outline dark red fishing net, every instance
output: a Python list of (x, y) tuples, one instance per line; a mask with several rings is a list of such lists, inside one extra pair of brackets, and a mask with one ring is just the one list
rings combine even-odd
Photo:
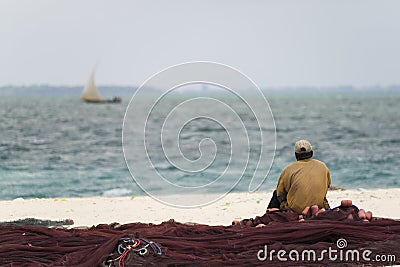
[[(270, 220), (267, 226), (263, 228), (258, 228), (243, 226), (229, 226), (186, 225), (170, 221), (157, 225), (136, 223), (123, 225), (101, 225), (87, 229), (57, 229), (38, 226), (0, 226), (0, 266), (104, 266), (108, 259), (114, 259), (119, 256), (116, 250), (119, 239), (123, 237), (132, 237), (135, 233), (142, 237), (160, 244), (163, 254), (141, 256), (131, 251), (124, 260), (125, 266), (151, 265), (158, 266), (248, 266), (265, 265), (274, 266), (313, 265), (317, 266), (326, 265), (358, 265), (362, 264), (375, 265), (387, 265), (400, 263), (400, 222), (386, 219), (377, 220), (367, 223), (356, 221), (335, 221), (332, 214), (328, 218), (303, 222), (292, 221), (282, 222), (282, 213), (277, 221)], [(288, 254), (292, 249), (301, 252), (305, 250), (314, 250), (318, 258), (323, 250), (329, 248), (338, 249), (336, 241), (341, 238), (346, 239), (347, 245), (342, 251), (358, 249), (361, 253), (366, 250), (371, 250), (370, 261), (361, 259), (357, 261), (340, 259), (338, 252), (336, 261), (330, 260), (327, 256), (319, 261), (314, 261), (309, 258), (292, 261), (286, 255), (287, 261), (283, 262), (278, 259), (276, 253), (264, 261), (260, 261), (257, 256), (260, 250), (263, 257), (266, 244), (269, 252), (273, 250), (285, 250)], [(375, 255), (395, 255), (396, 260), (381, 262), (373, 261)], [(114, 265), (118, 265), (117, 260)]]

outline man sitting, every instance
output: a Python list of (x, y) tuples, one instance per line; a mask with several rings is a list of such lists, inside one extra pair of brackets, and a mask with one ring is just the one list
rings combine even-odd
[(307, 207), (312, 205), (316, 205), (320, 208), (329, 208), (329, 204), (326, 198), (326, 195), (331, 182), (330, 179), (330, 172), (326, 165), (322, 162), (313, 158), (313, 151), (310, 142), (306, 140), (300, 140), (295, 143), (294, 151), (297, 161), (290, 164), (283, 170), (280, 176), (277, 187), (267, 208), (289, 208), (299, 214)]

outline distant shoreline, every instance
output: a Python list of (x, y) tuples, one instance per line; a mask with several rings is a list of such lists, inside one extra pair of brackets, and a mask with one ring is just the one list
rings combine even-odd
[[(344, 94), (360, 94), (358, 93), (370, 94), (379, 93), (379, 95), (383, 93), (388, 94), (396, 94), (400, 93), (400, 85), (382, 86), (354, 87), (349, 85), (347, 86), (325, 87), (311, 87), (307, 86), (289, 87), (265, 87), (261, 89), (264, 94), (288, 94), (286, 93), (295, 94), (333, 94), (337, 93)], [(38, 85), (6, 85), (0, 86), (0, 96), (80, 96), (84, 85), (54, 85), (40, 84)], [(132, 85), (133, 86), (119, 85), (99, 85), (98, 88), (101, 93), (107, 96), (117, 95), (126, 96), (132, 96), (134, 92), (138, 89), (138, 86)], [(157, 90), (149, 90), (150, 92), (154, 92)], [(244, 94), (247, 90), (242, 90)], [(214, 91), (206, 91), (211, 93)]]

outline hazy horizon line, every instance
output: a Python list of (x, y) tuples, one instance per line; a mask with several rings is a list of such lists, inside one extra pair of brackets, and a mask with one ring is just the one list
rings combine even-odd
[[(290, 90), (305, 89), (332, 90), (343, 89), (360, 91), (367, 90), (375, 89), (379, 89), (400, 90), (400, 84), (393, 84), (391, 85), (376, 85), (362, 86), (348, 85), (326, 86), (310, 85), (288, 86), (258, 86), (262, 90)], [(83, 88), (86, 84), (60, 84), (38, 83), (34, 83), (32, 84), (12, 84), (0, 85), (0, 90), (4, 89), (23, 88), (52, 88), (56, 89), (75, 88)], [(114, 84), (98, 84), (97, 87), (102, 88), (130, 88), (130, 89), (134, 88), (136, 89), (141, 86), (136, 85)]]

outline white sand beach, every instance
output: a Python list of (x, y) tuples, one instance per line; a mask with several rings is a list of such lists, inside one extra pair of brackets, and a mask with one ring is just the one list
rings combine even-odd
[[(170, 219), (180, 222), (189, 222), (212, 225), (230, 225), (233, 219), (249, 218), (264, 214), (267, 205), (272, 194), (272, 192), (244, 193), (231, 193), (215, 203), (200, 208), (184, 209), (171, 207), (160, 203), (148, 196), (132, 197), (115, 197), (111, 198), (105, 197), (75, 198), (31, 199), (17, 199), (10, 201), (0, 201), (1, 210), (0, 221), (11, 221), (26, 218), (48, 219), (53, 220), (71, 219), (75, 222), (72, 227), (97, 225), (97, 224), (117, 222), (121, 224), (136, 222), (151, 223), (157, 224)], [(339, 206), (341, 199), (351, 199), (355, 205), (366, 210), (371, 210), (375, 216), (394, 218), (400, 218), (400, 188), (382, 189), (367, 190), (363, 189), (353, 190), (337, 190), (328, 192), (328, 199), (331, 207)]]

